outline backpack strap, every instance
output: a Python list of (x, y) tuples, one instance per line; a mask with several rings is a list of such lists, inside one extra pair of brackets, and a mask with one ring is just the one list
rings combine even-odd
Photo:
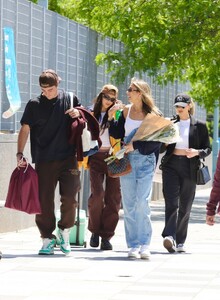
[(74, 108), (73, 107), (73, 99), (74, 93), (72, 92), (68, 92), (68, 95), (70, 99), (70, 109)]

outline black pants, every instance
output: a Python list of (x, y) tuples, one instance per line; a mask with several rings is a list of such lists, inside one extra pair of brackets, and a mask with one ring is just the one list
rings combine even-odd
[(184, 244), (187, 236), (187, 232), (190, 214), (193, 202), (195, 196), (196, 184), (193, 180), (190, 179), (190, 163), (189, 159), (185, 156), (181, 156), (173, 155), (163, 168), (162, 172), (163, 186), (163, 193), (165, 201), (165, 226), (162, 233), (163, 237), (169, 236), (173, 237), (177, 244)]
[(36, 164), (36, 170), (38, 174), (39, 182), (39, 195), (41, 204), (42, 214), (36, 215), (36, 223), (41, 234), (41, 238), (51, 238), (55, 236), (52, 234), (56, 227), (56, 221), (54, 209), (55, 207), (54, 201), (55, 195), (55, 191), (58, 181), (59, 183), (59, 189), (61, 205), (60, 207), (61, 217), (58, 223), (58, 227), (62, 229), (69, 228), (73, 226), (75, 222), (75, 213), (77, 205), (76, 196), (80, 188), (80, 179), (76, 157), (72, 157), (61, 161), (43, 162)]

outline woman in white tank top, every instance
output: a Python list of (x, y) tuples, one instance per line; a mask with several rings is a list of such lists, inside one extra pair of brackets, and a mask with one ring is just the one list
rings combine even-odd
[(154, 101), (152, 97), (150, 88), (145, 81), (133, 78), (127, 92), (128, 100), (131, 104), (125, 107), (122, 114), (117, 122), (112, 120), (112, 116), (117, 106), (113, 106), (109, 111), (110, 135), (116, 138), (123, 138), (125, 143), (124, 147), (129, 158), (132, 168), (132, 172), (124, 176), (120, 177), (124, 215), (124, 220), (126, 239), (127, 245), (130, 249), (128, 253), (128, 258), (133, 258), (150, 259), (150, 244), (152, 235), (151, 216), (150, 208), (149, 204), (151, 196), (153, 177), (156, 164), (156, 160), (161, 143), (155, 142), (138, 141), (132, 142), (128, 141), (128, 136), (134, 129), (138, 128), (147, 114), (151, 113), (156, 114), (160, 114), (158, 108), (154, 105)]

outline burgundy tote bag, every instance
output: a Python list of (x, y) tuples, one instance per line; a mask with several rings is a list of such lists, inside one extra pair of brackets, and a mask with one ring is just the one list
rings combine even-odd
[(10, 179), (8, 191), (6, 200), (5, 207), (25, 212), (29, 214), (40, 214), (41, 212), (39, 197), (38, 176), (35, 170), (29, 163), (26, 168), (17, 168), (13, 171)]

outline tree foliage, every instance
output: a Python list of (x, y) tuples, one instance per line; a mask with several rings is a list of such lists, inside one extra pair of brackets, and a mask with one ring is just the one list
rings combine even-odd
[[(48, 3), (48, 9), (55, 12), (63, 14), (60, 9), (59, 0), (49, 0)], [(34, 3), (37, 4), (38, 2), (38, 0), (29, 0), (29, 1)]]
[(119, 81), (123, 81), (127, 75), (132, 75), (136, 72), (146, 72), (156, 78), (158, 82), (166, 84), (175, 80), (186, 81), (190, 81), (192, 88), (191, 93), (199, 103), (210, 109), (216, 100), (219, 100), (220, 96), (219, 76), (220, 70), (220, 0), (214, 0), (110, 0), (106, 1), (102, 0), (64, 0), (60, 1), (50, 0), (49, 3), (56, 2), (60, 13), (65, 16), (89, 27), (97, 31), (105, 37), (107, 36), (121, 41), (124, 45), (124, 52), (111, 52), (99, 54), (96, 59), (98, 64), (106, 63), (108, 67), (108, 71)]

